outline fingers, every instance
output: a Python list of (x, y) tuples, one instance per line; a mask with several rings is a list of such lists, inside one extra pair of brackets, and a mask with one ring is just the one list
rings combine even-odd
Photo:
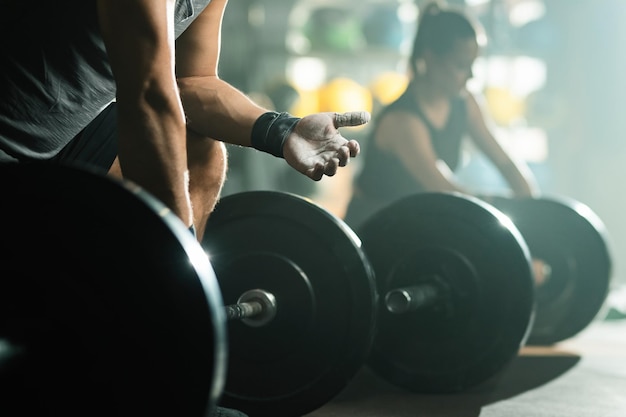
[(343, 167), (347, 165), (351, 156), (351, 152), (348, 146), (346, 145), (347, 146), (342, 146), (338, 151), (338, 156), (337, 158), (338, 166)]
[(371, 118), (370, 113), (365, 111), (354, 111), (356, 112), (334, 113), (334, 123), (336, 128), (350, 126), (357, 126), (365, 124), (369, 122)]
[(324, 174), (328, 176), (334, 176), (337, 172), (339, 165), (339, 160), (336, 158), (332, 158), (334, 159), (329, 160), (326, 165), (325, 167)]
[(325, 168), (325, 164), (323, 163), (317, 163), (314, 167), (308, 170), (307, 170), (305, 174), (310, 178), (315, 181), (320, 181), (322, 178), (324, 174)]
[(349, 153), (350, 157), (356, 157), (360, 152), (360, 144), (355, 140), (350, 140), (346, 145), (349, 151)]
[(324, 175), (329, 176), (334, 176), (337, 172), (339, 167), (345, 167), (350, 161), (350, 157), (356, 157), (360, 152), (360, 144), (355, 140), (346, 140), (342, 138), (340, 139), (346, 142), (335, 151), (329, 150), (325, 151), (322, 155), (317, 155), (320, 159), (315, 165), (315, 166), (304, 171), (305, 175), (315, 181), (321, 180)]
[[(320, 162), (316, 164), (314, 168), (310, 169), (305, 174), (310, 178), (315, 181), (321, 180), (324, 175), (329, 176), (334, 176), (337, 172), (341, 162), (338, 158), (332, 158), (325, 162)], [(347, 162), (344, 161), (344, 167)]]
[(330, 176), (334, 176), (337, 172), (339, 167), (345, 167), (349, 162), (352, 151), (347, 144), (338, 149), (335, 156), (329, 158), (326, 162), (322, 164), (323, 168), (322, 171), (323, 175)]

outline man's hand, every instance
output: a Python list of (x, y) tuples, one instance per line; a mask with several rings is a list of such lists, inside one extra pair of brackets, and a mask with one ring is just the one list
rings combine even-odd
[(362, 125), (369, 122), (371, 116), (367, 111), (336, 113), (328, 112), (312, 114), (301, 119), (297, 124), (285, 142), (283, 149), (283, 155), (288, 164), (298, 171), (312, 179), (318, 182), (324, 175), (333, 176), (337, 171), (338, 167), (347, 165), (351, 157), (356, 157), (360, 152), (360, 147), (357, 141), (345, 139), (337, 129), (341, 127)]

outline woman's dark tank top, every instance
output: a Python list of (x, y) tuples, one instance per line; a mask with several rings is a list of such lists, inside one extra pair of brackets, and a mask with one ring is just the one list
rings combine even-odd
[(432, 125), (419, 107), (414, 93), (407, 91), (397, 100), (382, 110), (367, 140), (363, 166), (356, 180), (356, 184), (359, 192), (372, 198), (388, 200), (395, 200), (406, 195), (416, 193), (424, 190), (423, 186), (416, 180), (398, 157), (391, 152), (379, 147), (375, 142), (374, 137), (379, 120), (388, 113), (401, 110), (410, 112), (421, 119), (428, 128), (434, 149), (438, 157), (442, 160), (453, 170), (457, 168), (460, 157), (461, 141), (467, 129), (467, 114), (465, 100), (460, 96), (452, 100), (450, 112), (446, 125), (441, 130)]
[(452, 170), (456, 169), (459, 163), (462, 139), (467, 129), (467, 112), (465, 99), (460, 96), (451, 100), (451, 108), (447, 122), (443, 128), (439, 129), (432, 125), (419, 107), (414, 91), (407, 90), (402, 96), (382, 110), (376, 118), (365, 144), (363, 164), (354, 182), (354, 194), (349, 205), (344, 219), (347, 224), (355, 228), (381, 208), (408, 195), (425, 191), (424, 187), (416, 180), (398, 157), (391, 152), (378, 146), (375, 142), (375, 136), (380, 120), (388, 114), (395, 111), (406, 111), (420, 118), (428, 128), (434, 149), (439, 159), (443, 160)]

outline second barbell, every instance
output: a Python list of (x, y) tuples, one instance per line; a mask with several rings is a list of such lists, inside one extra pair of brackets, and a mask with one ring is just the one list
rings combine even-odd
[(345, 223), (305, 198), (281, 192), (257, 191), (224, 196), (210, 217), (203, 243), (219, 281), (226, 308), (230, 312), (228, 377), (221, 403), (255, 416), (271, 413), (288, 416), (303, 415), (325, 404), (341, 391), (366, 362), (391, 382), (415, 391), (440, 392), (461, 391), (490, 379), (515, 357), (527, 336), (533, 313), (533, 286), (528, 249), (516, 228), (501, 213), (479, 200), (453, 195), (418, 195), (380, 213), (356, 234)]

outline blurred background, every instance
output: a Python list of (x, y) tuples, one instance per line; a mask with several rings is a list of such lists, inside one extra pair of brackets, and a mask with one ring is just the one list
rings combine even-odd
[[(536, 175), (544, 194), (570, 197), (584, 203), (597, 213), (606, 226), (614, 256), (614, 277), (617, 283), (626, 283), (626, 272), (619, 255), (626, 252), (626, 197), (620, 194), (626, 178), (626, 121), (622, 100), (626, 99), (626, 52), (621, 48), (626, 42), (626, 1), (617, 0), (448, 0), (449, 4), (466, 6), (485, 26), (489, 42), (474, 66), (474, 76), (469, 85), (471, 91), (482, 94), (493, 121), (497, 138), (509, 149), (527, 162)], [(220, 76), (266, 107), (300, 116), (319, 111), (369, 110), (374, 117), (378, 108), (396, 98), (406, 84), (407, 61), (422, 1), (416, 0), (248, 0), (229, 2), (224, 19)], [(343, 216), (351, 191), (352, 176), (359, 170), (359, 158), (333, 177), (314, 182), (293, 170), (283, 161), (262, 153), (229, 146), (230, 165), (223, 195), (250, 190), (280, 190), (306, 196), (338, 216)], [(503, 189), (499, 178), (479, 154), (467, 147), (459, 179), (477, 192), (496, 193)], [(342, 129), (344, 137), (361, 140), (367, 135), (367, 126)]]

